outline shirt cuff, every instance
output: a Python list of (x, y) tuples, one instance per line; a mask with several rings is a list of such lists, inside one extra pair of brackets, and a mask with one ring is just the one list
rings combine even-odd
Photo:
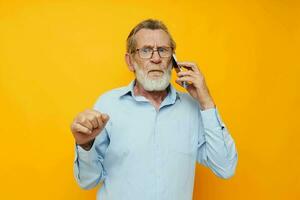
[(211, 108), (204, 110), (200, 110), (200, 111), (202, 118), (204, 128), (212, 129), (221, 127), (222, 129), (225, 128), (225, 125), (222, 120), (219, 114), (218, 109), (219, 108)]
[(83, 161), (89, 162), (92, 161), (97, 160), (97, 156), (95, 148), (95, 141), (90, 150), (86, 150), (82, 148), (82, 147), (77, 144), (75, 144), (75, 160), (76, 162), (78, 158), (79, 159)]

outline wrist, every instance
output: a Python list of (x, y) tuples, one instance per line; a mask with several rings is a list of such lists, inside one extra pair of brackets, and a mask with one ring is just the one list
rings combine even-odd
[(93, 145), (95, 139), (92, 140), (86, 143), (82, 144), (76, 144), (78, 145), (83, 148), (83, 149), (87, 151), (91, 149)]
[(215, 108), (216, 107), (214, 101), (213, 100), (210, 100), (206, 101), (199, 101), (199, 103), (201, 110), (207, 110), (205, 109)]

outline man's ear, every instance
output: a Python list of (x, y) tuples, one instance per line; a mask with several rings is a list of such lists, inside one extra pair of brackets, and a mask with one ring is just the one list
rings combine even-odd
[(132, 59), (131, 55), (128, 53), (126, 53), (125, 56), (125, 60), (128, 68), (131, 72), (135, 72), (135, 71)]

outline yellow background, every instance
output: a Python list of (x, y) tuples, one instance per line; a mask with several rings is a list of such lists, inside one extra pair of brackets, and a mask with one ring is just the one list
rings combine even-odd
[(80, 190), (73, 177), (73, 149), (74, 141), (69, 128), (74, 116), (79, 112), (87, 108), (91, 108), (100, 94), (113, 88), (127, 85), (133, 76), (127, 69), (124, 59), (126, 37), (133, 26), (142, 20), (150, 17), (164, 20), (178, 45), (177, 56), (180, 61), (196, 61), (203, 72), (212, 95), (226, 124), (235, 140), (238, 149), (239, 159), (236, 175), (231, 180), (223, 180), (216, 177), (207, 168), (197, 165), (194, 195), (194, 200), (254, 200), (300, 199), (300, 172), (299, 92), (300, 8), (297, 0), (277, 0), (243, 1), (234, 0), (220, 1), (155, 1), (120, 1), (20, 1), (0, 0), (0, 7), (0, 134), (0, 199), (95, 199), (96, 188), (90, 191)]

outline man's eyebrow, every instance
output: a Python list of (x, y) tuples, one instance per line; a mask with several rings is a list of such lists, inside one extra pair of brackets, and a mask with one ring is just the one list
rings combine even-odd
[(140, 48), (145, 48), (146, 46), (146, 48), (150, 47), (153, 48), (155, 46), (151, 45), (144, 45)]
[[(146, 48), (151, 47), (149, 48), (154, 48), (154, 46), (152, 45), (145, 45), (140, 48)], [(162, 48), (166, 47), (169, 47), (169, 45), (160, 45), (162, 46), (157, 46), (157, 48), (159, 48), (164, 47)]]

